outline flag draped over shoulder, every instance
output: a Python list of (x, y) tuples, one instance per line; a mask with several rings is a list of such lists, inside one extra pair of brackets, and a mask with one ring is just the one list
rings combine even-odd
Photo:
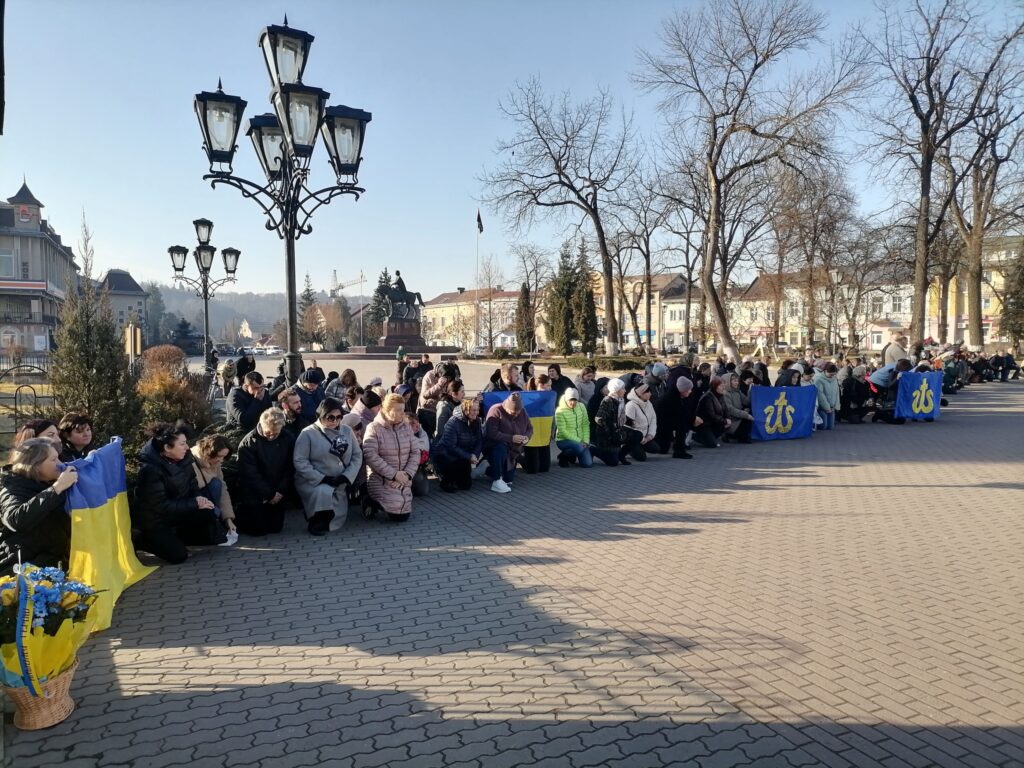
[[(557, 394), (553, 391), (525, 391), (519, 392), (522, 402), (533, 428), (533, 435), (526, 447), (542, 447), (550, 444), (553, 428)], [(484, 394), (483, 408), (484, 414), (494, 405), (504, 402), (511, 393), (505, 392), (490, 392)]]
[(101, 592), (90, 610), (88, 619), (94, 632), (110, 627), (114, 604), (126, 588), (139, 581), (156, 568), (141, 565), (135, 554), (131, 539), (125, 463), (120, 441), (115, 441), (91, 453), (88, 457), (70, 463), (78, 470), (79, 481), (68, 490), (67, 507), (72, 519), (72, 537), (69, 576), (91, 586)]
[(812, 433), (817, 396), (817, 387), (775, 387), (753, 386), (750, 391), (751, 409), (754, 420), (751, 435), (754, 440), (776, 440), (809, 437)]
[(918, 373), (914, 372), (904, 372), (900, 376), (894, 417), (914, 420), (939, 418), (942, 382), (943, 374), (939, 372)]

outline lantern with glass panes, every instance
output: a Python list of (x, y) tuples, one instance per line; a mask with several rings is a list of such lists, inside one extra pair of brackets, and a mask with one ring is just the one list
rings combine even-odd
[(209, 321), (209, 301), (214, 295), (215, 290), (228, 283), (235, 282), (238, 261), (241, 254), (239, 250), (231, 247), (222, 249), (221, 253), (226, 277), (211, 281), (210, 276), (217, 249), (209, 243), (214, 222), (201, 217), (193, 222), (198, 243), (193, 253), (200, 274), (198, 279), (187, 277), (184, 273), (189, 252), (186, 247), (179, 245), (171, 246), (168, 250), (174, 271), (174, 279), (192, 289), (198, 297), (203, 300), (204, 318), (204, 358), (208, 363), (211, 359), (211, 343)]
[[(203, 180), (236, 187), (245, 197), (255, 200), (266, 216), (266, 229), (275, 230), (285, 243), (286, 257), (287, 329), (287, 373), (289, 382), (295, 382), (303, 369), (298, 349), (298, 327), (295, 270), (295, 240), (313, 230), (309, 220), (315, 211), (340, 195), (351, 195), (357, 199), (365, 190), (357, 185), (366, 127), (373, 117), (369, 112), (342, 105), (328, 106), (329, 92), (302, 83), (314, 36), (288, 26), (287, 16), (282, 26), (270, 25), (261, 32), (259, 42), (271, 84), (270, 103), (273, 111), (249, 118), (246, 131), (266, 181), (252, 181), (234, 174), (233, 165), (237, 139), (247, 101), (224, 93), (220, 81), (216, 92), (197, 93), (194, 103), (210, 168)], [(311, 159), (319, 136), (323, 142), (336, 183), (317, 189), (308, 185)]]

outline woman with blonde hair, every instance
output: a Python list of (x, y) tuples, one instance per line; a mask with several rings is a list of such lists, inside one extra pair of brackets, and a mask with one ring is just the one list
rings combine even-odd
[(392, 520), (399, 522), (407, 520), (412, 510), (412, 483), (420, 461), (420, 449), (405, 416), (405, 400), (400, 394), (390, 394), (385, 397), (380, 411), (366, 429), (363, 441), (363, 457), (368, 470), (367, 487), (366, 513), (375, 508), (387, 513)]
[(433, 461), (441, 480), (440, 484), (442, 491), (451, 492), (462, 490), (469, 490), (472, 486), (472, 472), (482, 458), (483, 444), (483, 436), (480, 415), (480, 400), (473, 398), (464, 398), (452, 412), (434, 446), (432, 452)]
[(75, 467), (61, 468), (54, 442), (46, 438), (31, 438), (14, 447), (11, 452), (12, 463), (0, 469), (0, 574), (9, 575), (19, 560), (41, 566), (67, 566), (70, 557), (71, 521), (65, 507), (66, 491), (79, 480)]

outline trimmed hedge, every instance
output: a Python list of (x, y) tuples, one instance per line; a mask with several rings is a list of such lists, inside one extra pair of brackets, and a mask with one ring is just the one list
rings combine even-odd
[(581, 368), (585, 366), (593, 366), (599, 371), (643, 371), (648, 363), (657, 361), (653, 358), (618, 356), (595, 356), (592, 360), (582, 356), (572, 356), (567, 359), (567, 366), (573, 368)]

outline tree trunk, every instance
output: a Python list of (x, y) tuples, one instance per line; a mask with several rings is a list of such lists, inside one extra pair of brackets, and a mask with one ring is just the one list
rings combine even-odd
[(619, 353), (619, 324), (615, 314), (613, 264), (604, 230), (596, 209), (591, 211), (591, 216), (597, 236), (602, 265), (602, 278), (603, 300), (605, 319), (605, 354), (610, 355), (615, 355)]
[(650, 249), (650, 241), (648, 239), (645, 245), (644, 258), (645, 298), (644, 296), (646, 329), (647, 331), (646, 348), (649, 352), (654, 350), (654, 341), (652, 337), (652, 283)]
[(922, 137), (922, 152), (919, 175), (920, 190), (915, 235), (915, 254), (912, 308), (912, 317), (910, 331), (910, 343), (915, 343), (923, 338), (925, 326), (928, 285), (930, 192), (934, 159), (934, 151), (931, 146), (929, 137), (925, 133)]
[(950, 288), (950, 284), (952, 277), (951, 271), (947, 265), (940, 276), (938, 318), (938, 340), (942, 343), (949, 343), (949, 338), (948, 307)]
[(982, 252), (983, 230), (976, 225), (971, 231), (965, 245), (965, 260), (967, 311), (967, 334), (969, 349), (973, 351), (980, 351), (984, 343), (982, 324), (981, 290), (983, 269), (982, 264)]
[(721, 233), (721, 191), (717, 180), (708, 168), (709, 207), (708, 234), (701, 275), (704, 294), (712, 313), (720, 343), (717, 349), (718, 354), (727, 354), (739, 360), (738, 349), (730, 331), (727, 312), (714, 280)]

